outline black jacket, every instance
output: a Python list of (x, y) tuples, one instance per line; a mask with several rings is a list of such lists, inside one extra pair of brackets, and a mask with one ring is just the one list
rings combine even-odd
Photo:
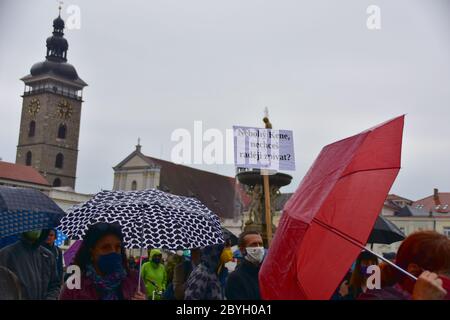
[(45, 243), (41, 245), (48, 250), (54, 255), (56, 263), (56, 272), (57, 276), (61, 283), (63, 282), (64, 273), (63, 262), (63, 254), (61, 249), (55, 245), (51, 246), (46, 243)]
[(61, 283), (56, 274), (56, 262), (52, 253), (38, 244), (36, 245), (31, 244), (22, 238), (21, 240), (0, 250), (0, 266), (6, 267), (16, 275), (21, 285), (22, 298), (26, 299), (37, 300), (49, 299), (56, 300), (59, 294)]
[(225, 295), (228, 300), (261, 300), (258, 277), (260, 266), (256, 266), (248, 261), (244, 259), (234, 272), (230, 273), (226, 284)]

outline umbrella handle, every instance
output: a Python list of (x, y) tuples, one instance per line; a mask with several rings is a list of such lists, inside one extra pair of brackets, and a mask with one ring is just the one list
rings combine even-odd
[(399, 267), (399, 266), (380, 255), (369, 249), (363, 246), (359, 246), (366, 251), (367, 251), (376, 256), (380, 259), (396, 269), (409, 277), (415, 281), (417, 281), (417, 277), (413, 275), (407, 271)]
[(139, 269), (138, 286), (138, 292), (140, 292), (141, 277), (142, 261), (142, 256), (143, 250), (141, 246), (140, 251), (140, 256)]

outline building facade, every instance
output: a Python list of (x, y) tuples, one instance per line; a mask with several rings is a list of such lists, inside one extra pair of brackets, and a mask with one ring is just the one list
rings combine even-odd
[(218, 215), (223, 226), (237, 235), (241, 232), (243, 226), (242, 223), (242, 197), (246, 197), (243, 191), (237, 183), (236, 178), (221, 175), (156, 158), (147, 156), (142, 153), (140, 143), (133, 152), (117, 165), (113, 168), (114, 172), (114, 180), (113, 189), (126, 191), (137, 190), (141, 190), (154, 188), (177, 195), (192, 197), (196, 197), (211, 210)]

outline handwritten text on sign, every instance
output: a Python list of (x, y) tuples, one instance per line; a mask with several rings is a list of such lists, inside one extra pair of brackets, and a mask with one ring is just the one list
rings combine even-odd
[(234, 136), (234, 158), (236, 167), (274, 170), (295, 170), (295, 160), (293, 142), (293, 135), (291, 130), (277, 130), (248, 127), (233, 126)]

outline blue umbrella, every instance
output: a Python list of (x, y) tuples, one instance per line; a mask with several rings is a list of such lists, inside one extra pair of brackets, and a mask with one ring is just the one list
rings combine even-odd
[(0, 238), (3, 238), (29, 231), (54, 228), (58, 225), (59, 221), (64, 215), (64, 211), (52, 200), (40, 191), (33, 189), (16, 188), (0, 186)]
[(5, 238), (0, 238), (0, 249), (14, 243), (19, 240), (19, 235), (10, 235), (12, 236), (3, 237)]

